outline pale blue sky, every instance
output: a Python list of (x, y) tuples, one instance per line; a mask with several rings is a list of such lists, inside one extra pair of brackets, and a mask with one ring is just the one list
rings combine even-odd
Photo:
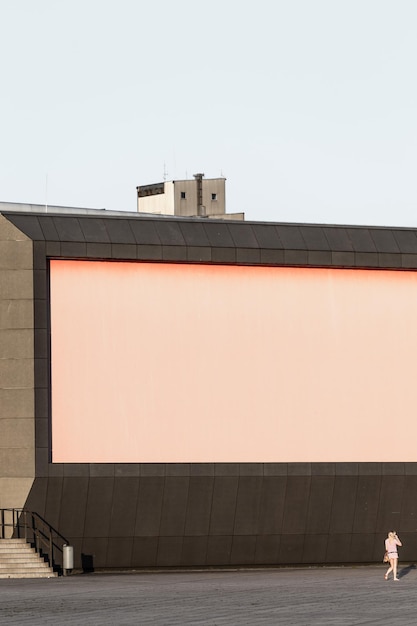
[(416, 0), (210, 0), (147, 0), (0, 0), (0, 147), (0, 197), (1, 201), (45, 203), (51, 204), (136, 211), (136, 185), (162, 181), (165, 163), (168, 179), (184, 178), (202, 170), (209, 177), (226, 176), (228, 212), (244, 211), (248, 220), (417, 226), (417, 4)]

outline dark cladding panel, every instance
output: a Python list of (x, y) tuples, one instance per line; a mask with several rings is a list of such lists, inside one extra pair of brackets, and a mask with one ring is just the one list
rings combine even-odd
[(239, 264), (256, 265), (260, 263), (260, 258), (261, 258), (259, 249), (249, 248), (238, 248), (236, 251), (236, 262)]
[(50, 241), (59, 241), (59, 236), (54, 223), (52, 216), (48, 215), (43, 215), (38, 217), (39, 221), (45, 240)]
[(189, 481), (189, 477), (166, 477), (161, 517), (160, 534), (161, 537), (170, 536), (181, 536), (184, 534)]
[(77, 217), (59, 216), (55, 215), (53, 218), (54, 225), (59, 237), (60, 242), (85, 242), (84, 236), (78, 221)]
[(131, 566), (134, 567), (155, 567), (157, 563), (158, 537), (134, 537), (133, 544)]
[[(375, 537), (373, 533), (358, 532), (352, 535), (350, 550), (350, 561), (353, 563), (369, 563), (373, 560), (374, 548), (374, 543)], [(381, 554), (383, 555), (384, 546), (382, 543), (381, 548)]]
[(108, 545), (106, 563), (106, 567), (111, 568), (121, 568), (132, 567), (133, 536), (129, 537), (125, 537), (109, 538)]
[(188, 498), (185, 525), (185, 536), (204, 535), (208, 535), (210, 523), (211, 504), (213, 495), (214, 481), (214, 477), (204, 476), (194, 476), (190, 478), (188, 493)]
[(48, 479), (45, 512), (45, 519), (55, 528), (63, 532), (59, 522), (62, 498), (63, 482), (63, 477), (49, 477)]
[(309, 497), (310, 496), (311, 476), (288, 476), (285, 503), (283, 523), (283, 534), (290, 534), (304, 533), (306, 528)]
[(167, 262), (178, 262), (187, 260), (187, 250), (185, 246), (180, 245), (180, 246), (167, 245), (162, 247), (162, 259)]
[(260, 535), (280, 535), (282, 528), (287, 478), (284, 476), (265, 476), (262, 484), (259, 515), (258, 531)]
[(376, 530), (385, 533), (390, 529), (400, 529), (400, 514), (402, 506), (405, 480), (405, 476), (386, 476), (381, 485), (379, 507)]
[(355, 533), (372, 533), (376, 527), (376, 525), (379, 503), (379, 496), (381, 484), (381, 476), (359, 476), (353, 531)]
[(104, 219), (93, 217), (85, 217), (79, 221), (79, 222), (84, 235), (85, 241), (89, 243), (110, 243), (110, 239), (107, 232)]
[(326, 238), (324, 234), (324, 229), (319, 226), (300, 226), (300, 231), (304, 241), (308, 250), (321, 251), (327, 251), (330, 249)]
[(335, 479), (333, 491), (332, 508), (330, 518), (330, 524), (329, 533), (348, 533), (352, 532), (354, 519), (356, 497), (358, 482), (358, 476), (336, 476)]
[(84, 527), (86, 511), (88, 487), (89, 478), (85, 477), (64, 477), (63, 481), (62, 498), (62, 502), (60, 512), (59, 529), (62, 534), (67, 537), (82, 537), (84, 534)]
[(185, 536), (183, 540), (181, 560), (181, 565), (187, 567), (200, 566), (206, 563), (207, 555), (207, 546), (208, 540), (207, 536), (194, 536), (196, 537)]
[(154, 477), (141, 477), (140, 482), (136, 515), (135, 536), (159, 536), (160, 530), (160, 525), (162, 506), (165, 478), (153, 476)]
[(283, 249), (283, 244), (279, 237), (277, 228), (276, 228), (269, 224), (252, 224), (252, 230), (261, 249)]
[(303, 239), (299, 226), (281, 224), (276, 226), (279, 238), (282, 241), (284, 249), (289, 250), (307, 250), (305, 242)]
[(326, 562), (326, 558), (328, 535), (326, 534), (314, 534), (312, 535), (306, 534), (303, 549), (303, 553), (302, 562), (305, 564), (322, 564)]
[(280, 544), (280, 535), (259, 535), (256, 540), (256, 544), (254, 560), (254, 564), (259, 565), (270, 565), (277, 564)]
[(185, 246), (185, 242), (178, 223), (174, 221), (162, 219), (155, 222), (155, 226), (160, 240), (163, 246)]
[(218, 566), (230, 564), (233, 535), (225, 535), (221, 536), (208, 536), (207, 553), (207, 565), (218, 565)]
[(394, 237), (393, 231), (385, 228), (379, 229), (373, 229), (369, 231), (379, 253), (393, 253), (395, 254), (400, 252), (398, 245)]
[(232, 542), (231, 559), (231, 563), (238, 565), (253, 565), (255, 559), (256, 541), (256, 536), (244, 536), (234, 535)]
[(210, 243), (207, 236), (202, 224), (193, 222), (184, 221), (179, 223), (179, 227), (180, 229), (186, 245), (193, 247), (210, 247)]
[(352, 563), (351, 546), (351, 541), (352, 535), (350, 534), (329, 534), (327, 545), (326, 562), (331, 563)]
[(88, 537), (109, 537), (110, 516), (112, 505), (114, 478), (108, 477), (96, 477), (90, 479), (88, 492), (84, 535)]
[(84, 242), (69, 242), (63, 241), (61, 244), (61, 256), (65, 258), (75, 258), (73, 259), (85, 258), (87, 255), (87, 244)]
[(103, 219), (110, 242), (114, 244), (135, 244), (136, 242), (131, 229), (129, 223), (128, 219)]
[(377, 252), (369, 231), (368, 229), (357, 227), (359, 228), (346, 228), (346, 231), (352, 243), (353, 250), (356, 252), (362, 252), (366, 253)]
[(134, 236), (136, 243), (140, 245), (159, 246), (161, 242), (157, 233), (155, 225), (155, 220), (149, 220), (141, 219), (135, 218), (137, 219), (130, 219), (129, 224)]
[(283, 534), (281, 537), (278, 559), (278, 564), (297, 564), (301, 563), (303, 558), (304, 538), (304, 534)]
[(156, 565), (160, 567), (169, 567), (177, 564), (181, 562), (182, 549), (183, 543), (183, 537), (179, 536), (175, 537), (171, 536), (159, 537), (157, 556), (157, 561)]
[(415, 230), (407, 230), (393, 229), (392, 233), (397, 243), (399, 250), (404, 254), (417, 254), (417, 234)]
[[(334, 486), (334, 478), (327, 476), (314, 476), (311, 480), (310, 496), (308, 509), (306, 530), (307, 534), (319, 534), (328, 533), (329, 528)], [(305, 562), (312, 562), (306, 559)]]
[(403, 532), (416, 532), (417, 508), (417, 475), (406, 475), (403, 493), (403, 498), (400, 517), (399, 528), (395, 528), (390, 530), (397, 530)]
[(9, 213), (5, 212), (3, 214), (7, 219), (32, 240), (44, 240), (45, 238), (39, 223), (38, 217), (36, 215), (17, 213)]
[(258, 532), (258, 522), (261, 498), (262, 480), (262, 476), (245, 476), (239, 478), (239, 483), (236, 506), (234, 532), (235, 535), (256, 535)]
[(235, 246), (232, 238), (227, 224), (218, 222), (204, 222), (203, 226), (211, 246), (215, 248), (218, 247), (234, 248)]
[(236, 247), (241, 248), (258, 248), (259, 246), (253, 230), (251, 224), (245, 223), (234, 223), (230, 229), (231, 234)]
[(212, 507), (212, 513), (210, 527), (210, 535), (232, 535), (234, 527), (234, 519), (238, 486), (238, 477), (226, 476), (222, 477), (216, 476), (214, 484), (214, 489)]
[(351, 241), (345, 228), (331, 227), (327, 227), (323, 229), (326, 238), (329, 244), (329, 248), (334, 252), (353, 252), (354, 250)]
[(87, 574), (97, 568), (103, 568), (107, 567), (108, 538), (85, 537), (82, 542), (81, 546), (81, 566)]

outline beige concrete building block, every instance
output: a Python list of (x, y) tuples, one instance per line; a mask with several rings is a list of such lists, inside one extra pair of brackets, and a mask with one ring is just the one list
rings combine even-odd
[(28, 269), (29, 270), (0, 270), (0, 292), (2, 300), (17, 299), (33, 299), (33, 271)]
[(35, 452), (34, 448), (0, 448), (0, 476), (9, 478), (34, 477), (35, 473)]
[(34, 337), (32, 329), (15, 329), (1, 330), (0, 328), (0, 359), (24, 359), (33, 358), (34, 350)]
[(34, 420), (29, 418), (24, 419), (6, 418), (1, 420), (1, 427), (0, 448), (23, 448), (34, 449), (35, 434)]
[(33, 421), (34, 413), (34, 388), (0, 388), (0, 419), (21, 418), (31, 418)]
[(10, 240), (6, 241), (0, 241), (0, 269), (31, 269), (33, 262), (33, 246), (31, 241), (13, 241)]
[(34, 480), (32, 477), (12, 478), (0, 477), (0, 508), (23, 508), (28, 496)]
[(0, 215), (0, 508), (24, 508), (35, 474), (35, 431), (34, 374), (34, 324), (33, 301), (33, 245), (31, 240), (8, 221), (4, 216)]
[(0, 384), (3, 389), (12, 388), (34, 388), (34, 359), (0, 359)]
[(19, 300), (15, 299), (8, 300), (2, 298), (0, 301), (0, 329), (11, 329), (28, 328), (32, 329), (34, 327), (33, 306), (33, 301), (30, 299)]

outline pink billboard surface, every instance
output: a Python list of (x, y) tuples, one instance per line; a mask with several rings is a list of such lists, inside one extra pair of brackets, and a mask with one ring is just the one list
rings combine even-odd
[(51, 312), (52, 462), (126, 463), (227, 462), (327, 462), (416, 461), (417, 424), (414, 393), (417, 346), (417, 272), (197, 265), (55, 260), (50, 263)]

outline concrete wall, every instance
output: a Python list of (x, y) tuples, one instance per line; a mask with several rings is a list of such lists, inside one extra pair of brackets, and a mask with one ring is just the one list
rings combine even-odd
[(35, 466), (35, 440), (34, 436), (35, 420), (34, 391), (34, 328), (33, 305), (33, 245), (31, 240), (0, 215), (0, 431), (0, 508), (20, 508), (24, 506), (34, 478)]
[(148, 213), (158, 215), (175, 215), (174, 183), (172, 181), (164, 182), (164, 193), (159, 193), (154, 195), (138, 196), (137, 201), (137, 210), (141, 213)]
[[(225, 178), (213, 179), (202, 179), (202, 198), (206, 216), (221, 215), (225, 214)], [(193, 179), (191, 180), (184, 180), (174, 181), (175, 192), (174, 196), (175, 200), (175, 215), (186, 217), (197, 215), (197, 206), (198, 202), (197, 193), (197, 181)], [(181, 199), (181, 191), (186, 193), (186, 199)], [(212, 193), (216, 194), (217, 199), (213, 201), (211, 197)]]

